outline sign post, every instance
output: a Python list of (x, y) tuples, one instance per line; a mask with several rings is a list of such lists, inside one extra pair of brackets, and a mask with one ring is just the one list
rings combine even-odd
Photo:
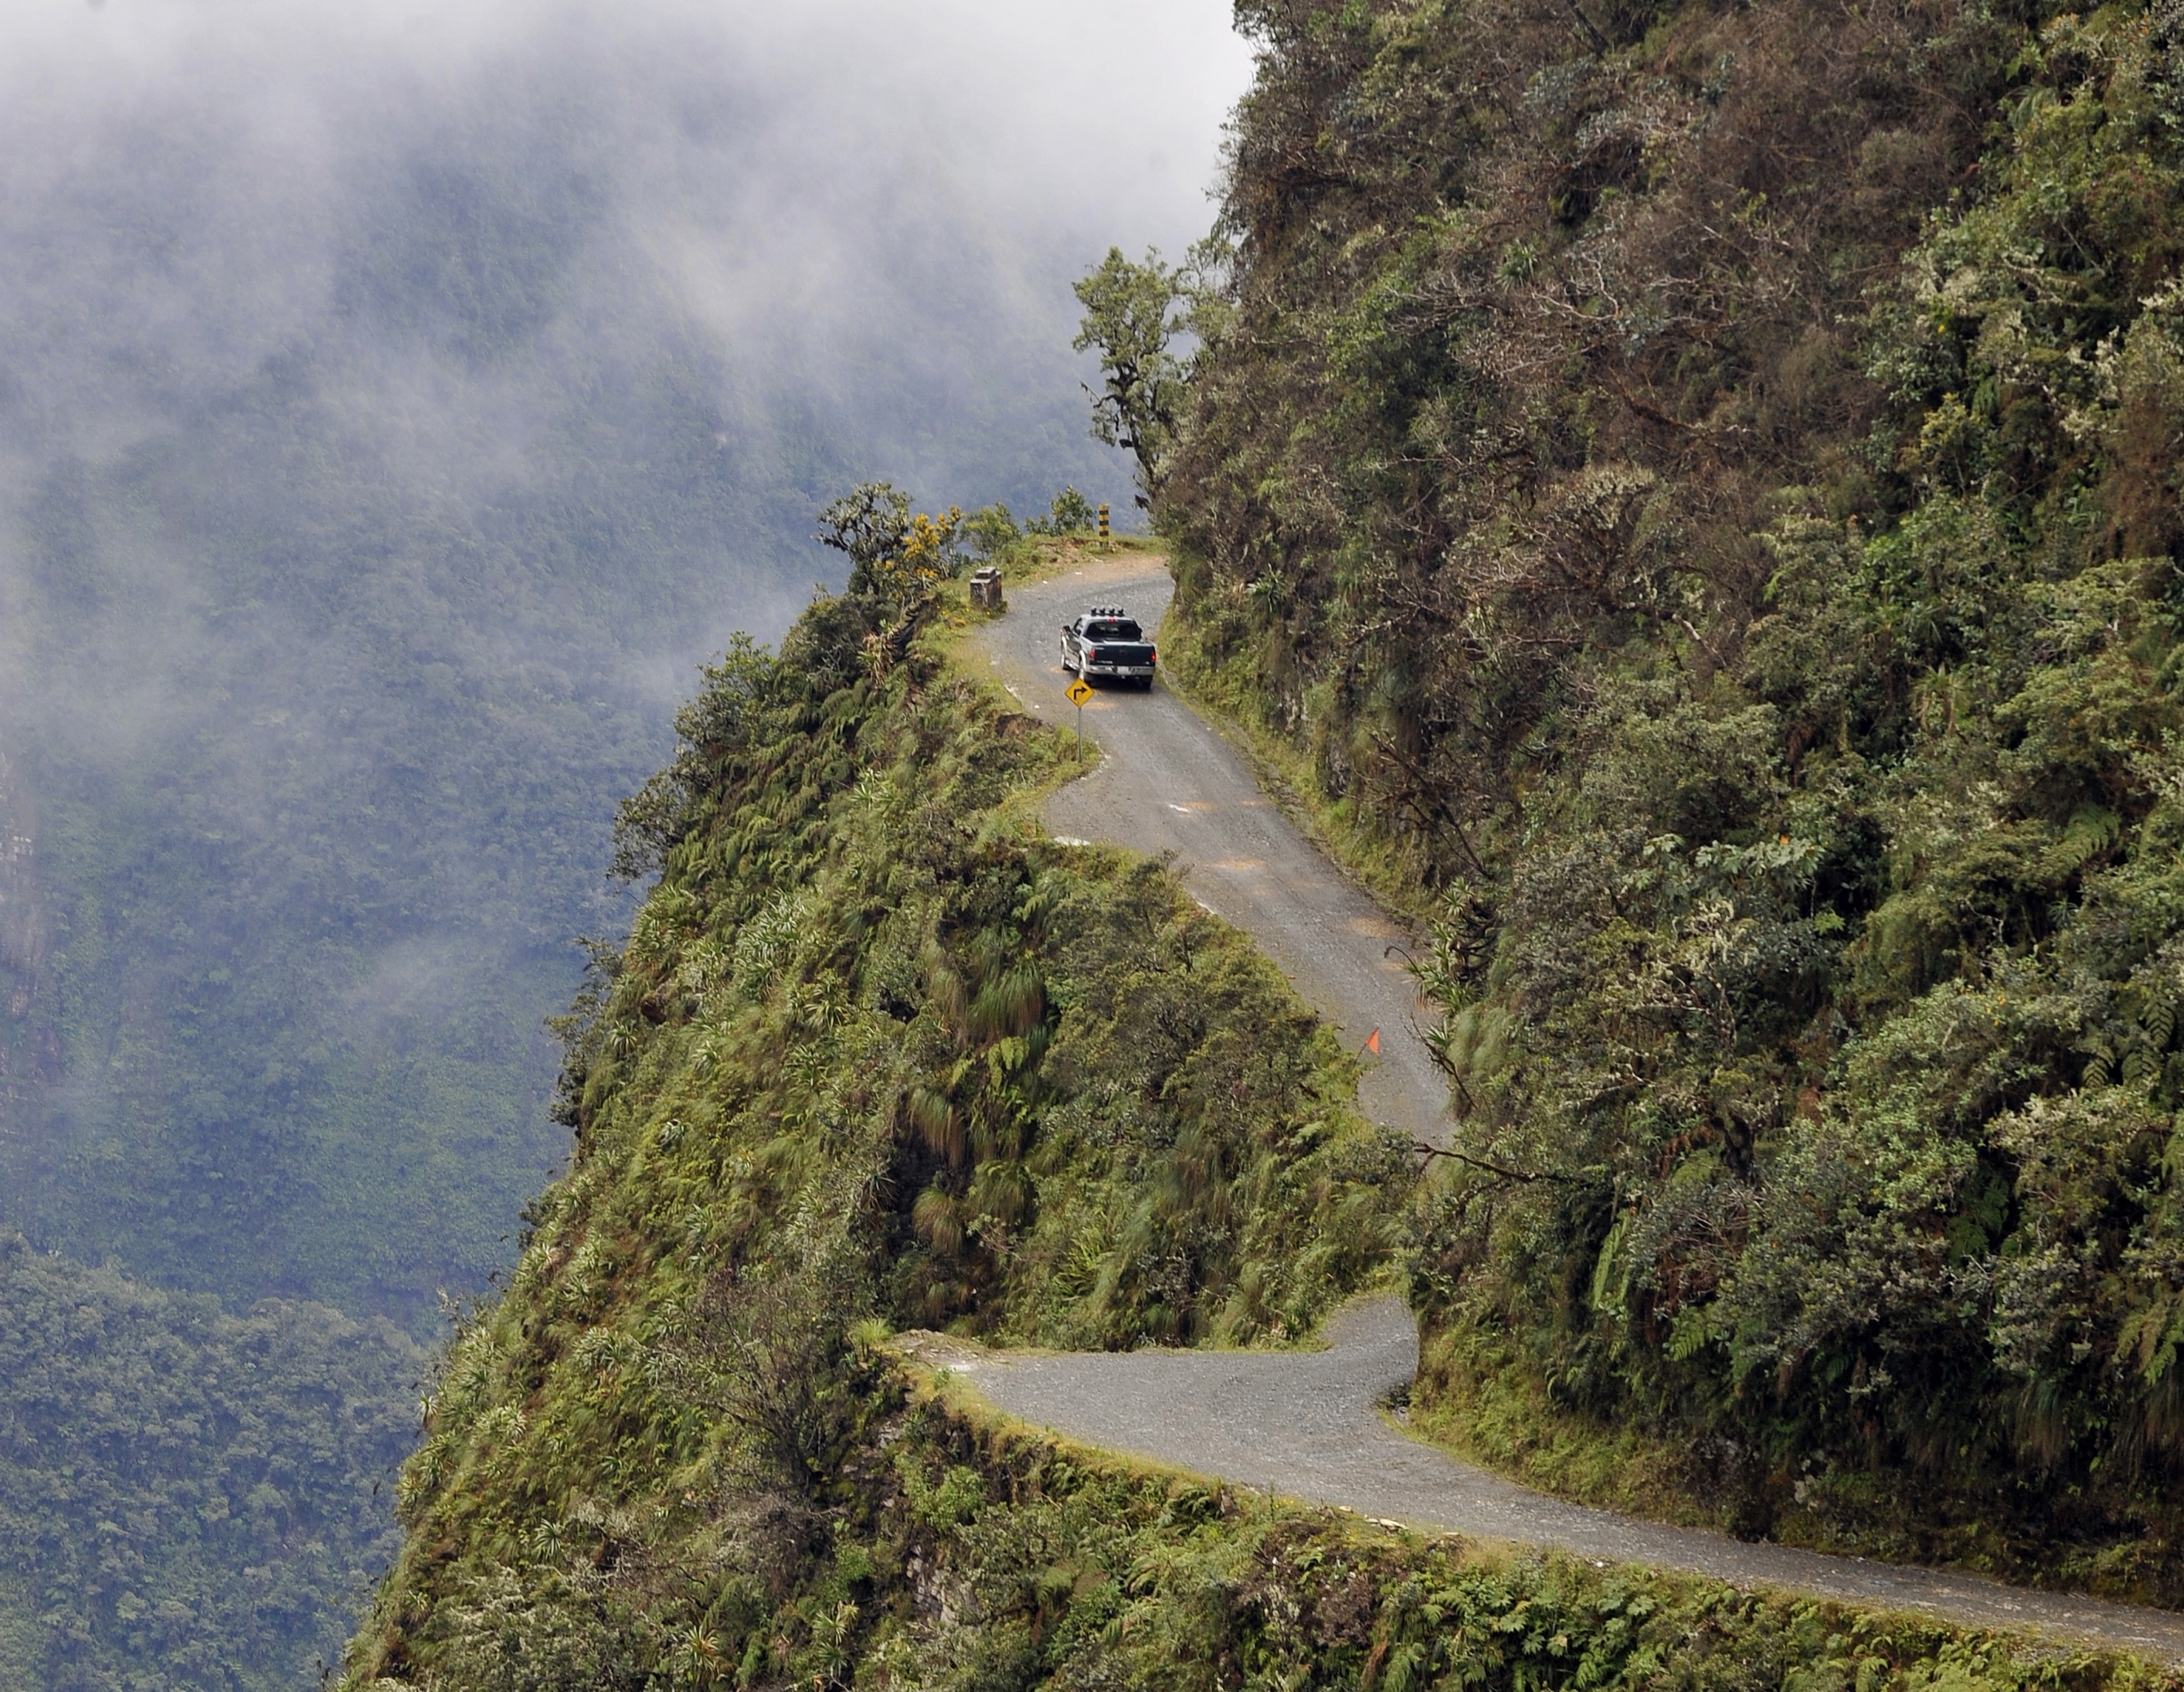
[(1067, 696), (1077, 707), (1077, 740), (1078, 762), (1083, 763), (1084, 744), (1082, 715), (1084, 705), (1094, 695), (1094, 689), (1081, 676), (1072, 680), (1066, 692)]

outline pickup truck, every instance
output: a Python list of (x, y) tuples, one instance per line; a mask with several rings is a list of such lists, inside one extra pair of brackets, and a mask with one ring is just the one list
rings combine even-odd
[(1152, 685), (1156, 654), (1156, 647), (1146, 640), (1139, 626), (1119, 606), (1095, 606), (1062, 627), (1061, 649), (1062, 667), (1094, 683), (1105, 677), (1134, 682), (1148, 690)]

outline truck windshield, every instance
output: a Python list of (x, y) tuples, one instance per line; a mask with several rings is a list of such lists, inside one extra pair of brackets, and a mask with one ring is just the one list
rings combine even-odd
[(1140, 626), (1133, 620), (1095, 620), (1086, 624), (1085, 637), (1093, 641), (1139, 641), (1142, 639)]

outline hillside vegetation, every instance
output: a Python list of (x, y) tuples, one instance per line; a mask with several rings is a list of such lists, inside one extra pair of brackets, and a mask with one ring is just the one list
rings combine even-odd
[(1197, 689), (1288, 743), (1322, 810), (1395, 899), (1435, 911), (1436, 943), (1422, 963), (1460, 1125), (1421, 1214), (1413, 1283), (1430, 1328), (1421, 1403), (1471, 1445), (1600, 1496), (1630, 1496), (1630, 1476), (1730, 1526), (2184, 1600), (2184, 1220), (2176, 1113), (2184, 1087), (2184, 801), (2177, 482), (2184, 429), (2183, 16), (2171, 8), (1886, 3), (1247, 3), (1263, 58), (1234, 136), (1225, 284), (1193, 316), (1206, 332), (1156, 507), (1191, 554), (1170, 653)]
[(350, 1655), (348, 1687), (504, 1692), (781, 1687), (931, 1689), (1544, 1686), (2000, 1691), (2168, 1685), (2139, 1665), (2089, 1655), (2018, 1655), (1989, 1639), (1621, 1569), (1496, 1559), (1242, 1497), (1004, 1429), (931, 1374), (900, 1361), (889, 1328), (912, 1323), (1072, 1347), (1295, 1337), (1389, 1262), (1415, 1182), (1405, 1149), (1354, 1116), (1351, 1065), (1242, 938), (1199, 910), (1162, 866), (1042, 838), (1028, 804), (1068, 765), (1068, 745), (948, 667), (946, 632), (878, 590), (816, 601), (775, 655), (739, 643), (682, 717), (681, 754), (623, 811), (624, 866), (660, 872), (625, 949), (601, 952), (591, 992), (569, 1021), (561, 1112), (577, 1136), (575, 1166), (535, 1205), (521, 1262), (499, 1302), (472, 1313), (444, 1361), (400, 1492), (404, 1548)]
[(856, 1364), (874, 1398), (866, 1418), (834, 1451), (834, 1482), (797, 1511), (732, 1507), (694, 1532), (694, 1513), (580, 1508), (566, 1525), (542, 1526), (506, 1562), (472, 1576), (434, 1615), (433, 1668), (348, 1684), (378, 1692), (421, 1686), (495, 1692), (653, 1692), (703, 1688), (933, 1689), (933, 1692), (1011, 1692), (1039, 1686), (1206, 1692), (1220, 1688), (1674, 1687), (1686, 1692), (1757, 1692), (1788, 1684), (1908, 1692), (2154, 1692), (2176, 1682), (2131, 1660), (2020, 1648), (1905, 1618), (1870, 1617), (1656, 1572), (1567, 1561), (1482, 1559), (1453, 1539), (1431, 1543), (1129, 1468), (1100, 1454), (995, 1430), (866, 1360)]
[(401, 1489), (405, 1547), (348, 1661), (361, 1687), (1710, 1686), (1821, 1689), (2109, 1684), (2141, 1673), (1626, 1573), (1493, 1561), (1348, 1528), (1006, 1433), (896, 1359), (889, 1329), (913, 1325), (1069, 1347), (1295, 1339), (1345, 1294), (1404, 1266), (1428, 1331), (1419, 1420), (1545, 1479), (1764, 1533), (2176, 1600), (2184, 1449), (2184, 1209), (2176, 1201), (2184, 962), (2176, 488), (2184, 387), (2175, 235), (2184, 15), (1959, 7), (1245, 1), (1262, 64), (1236, 126), (1223, 231), (1181, 275), (1112, 258), (1080, 291), (1103, 363), (1100, 426), (1135, 452), (1156, 518), (1184, 549), (1173, 655), (1186, 683), (1285, 750), (1320, 815), (1393, 899), (1434, 916), (1419, 966), (1457, 1116), (1428, 1174), (1351, 1107), (1351, 1069), (1267, 965), (1154, 865), (1042, 838), (1030, 802), (1062, 773), (1061, 743), (954, 672), (915, 547), (857, 554), (838, 505), (853, 591), (816, 600), (776, 654), (738, 642), (683, 715), (678, 757), (623, 810), (621, 865), (659, 882), (563, 1029), (572, 1170), (537, 1204), (508, 1290), (457, 1336)]

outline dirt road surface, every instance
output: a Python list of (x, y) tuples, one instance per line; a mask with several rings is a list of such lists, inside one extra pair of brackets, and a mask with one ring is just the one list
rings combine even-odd
[[(1614, 1561), (1641, 1563), (1986, 1627), (2030, 1630), (2184, 1664), (2184, 1615), (2004, 1586), (1973, 1576), (1875, 1563), (1670, 1527), (1568, 1504), (1507, 1481), (1402, 1434), (1381, 1408), (1415, 1374), (1418, 1350), (1412, 1315), (1386, 1299), (1354, 1306), (1331, 1325), (1329, 1350), (1312, 1354), (1166, 1350), (1022, 1356), (951, 1346), (949, 1361), (1000, 1410), (1075, 1439), (1386, 1522)], [(1176, 698), (1157, 687), (1151, 694), (1105, 690), (1084, 710), (1086, 732), (1107, 755), (1095, 772), (1050, 799), (1044, 820), (1055, 835), (1173, 853), (1185, 883), (1206, 905), (1251, 933), (1355, 1050), (1378, 1026), (1384, 1055), (1366, 1072), (1360, 1099), (1368, 1113), (1424, 1139), (1443, 1140), (1445, 1089), (1414, 1030), (1420, 1011), (1394, 947), (1408, 938), (1303, 838), (1258, 788), (1244, 759)], [(992, 670), (1028, 710), (1061, 725), (1074, 723), (1057, 649), (1061, 624), (1091, 604), (1121, 604), (1149, 628), (1164, 614), (1173, 587), (1165, 569), (1140, 558), (1113, 559), (1009, 593), (1010, 614), (983, 633)]]
[[(1157, 682), (1150, 693), (1103, 686), (1082, 713), (1086, 736), (1108, 754), (1092, 774), (1054, 794), (1043, 812), (1047, 828), (1059, 837), (1120, 843), (1149, 854), (1173, 852), (1184, 883), (1206, 907), (1249, 932), (1353, 1052), (1380, 1030), (1380, 1058), (1367, 1055), (1359, 1101), (1368, 1114), (1419, 1139), (1443, 1140), (1446, 1088), (1417, 1032), (1421, 1011), (1403, 960), (1414, 939), (1313, 849), (1260, 789), (1246, 762), (1227, 741)], [(1164, 615), (1173, 587), (1165, 567), (1140, 556), (1103, 561), (1049, 582), (1009, 588), (1009, 615), (985, 632), (989, 664), (1026, 710), (1065, 727), (1077, 722), (1059, 653), (1060, 626), (1091, 604), (1121, 604), (1149, 630)]]
[(1777, 1589), (1988, 1628), (2026, 1630), (2184, 1664), (2184, 1616), (2058, 1594), (2025, 1591), (1968, 1575), (1880, 1564), (1652, 1523), (1569, 1504), (1514, 1484), (1406, 1436), (1386, 1420), (1379, 1407), (1415, 1371), (1418, 1340), (1409, 1312), (1391, 1300), (1356, 1305), (1332, 1325), (1328, 1350), (1301, 1354), (1162, 1350), (1044, 1355), (970, 1352), (952, 1364), (997, 1408), (1077, 1440), (1386, 1522), (1510, 1545), (1552, 1549), (1600, 1561), (1640, 1563), (1699, 1573), (1740, 1586)]

